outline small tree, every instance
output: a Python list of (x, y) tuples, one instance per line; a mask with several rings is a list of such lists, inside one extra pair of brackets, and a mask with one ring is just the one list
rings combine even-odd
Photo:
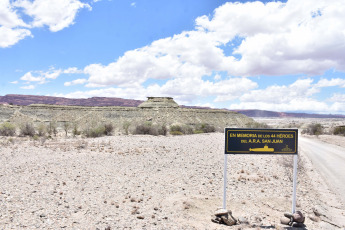
[(111, 136), (114, 130), (114, 127), (112, 123), (106, 123), (108, 124), (104, 124), (104, 134), (107, 136)]
[(70, 123), (66, 121), (65, 120), (63, 127), (65, 132), (66, 138), (68, 134), (68, 132), (70, 129)]
[(51, 136), (53, 133), (56, 137), (57, 131), (57, 126), (56, 121), (51, 121), (51, 123), (50, 121), (47, 129), (49, 130), (47, 130), (49, 135)]

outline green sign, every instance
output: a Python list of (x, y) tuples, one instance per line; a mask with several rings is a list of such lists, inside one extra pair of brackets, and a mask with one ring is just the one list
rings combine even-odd
[(298, 129), (239, 129), (225, 128), (225, 154), (290, 154), (297, 154), (298, 150)]

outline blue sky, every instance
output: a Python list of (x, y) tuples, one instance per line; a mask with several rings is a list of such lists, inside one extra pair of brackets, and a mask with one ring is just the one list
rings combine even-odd
[(0, 95), (14, 94), (47, 95), (80, 98), (103, 96), (127, 98), (144, 100), (148, 96), (172, 96), (179, 104), (207, 106), (218, 108), (239, 109), (261, 109), (279, 111), (345, 114), (345, 6), (342, 0), (321, 0), (257, 1), (187, 0), (132, 0), (2, 0), (0, 4)]

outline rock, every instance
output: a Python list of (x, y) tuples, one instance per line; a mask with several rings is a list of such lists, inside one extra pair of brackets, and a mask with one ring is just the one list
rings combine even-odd
[(238, 220), (240, 224), (250, 225), (249, 224), (249, 222), (247, 218), (245, 217), (239, 217)]
[(284, 216), (288, 218), (292, 218), (293, 216), (293, 214), (291, 213), (286, 212), (285, 211)]
[(316, 216), (309, 216), (310, 219), (315, 222), (320, 222), (321, 218), (320, 220), (320, 217)]
[(280, 219), (280, 223), (286, 225), (290, 225), (291, 222), (289, 218), (285, 217), (284, 217)]
[(221, 217), (222, 222), (226, 225), (231, 226), (236, 224), (236, 221), (235, 220), (231, 218), (227, 218), (224, 216)]
[(219, 209), (215, 212), (215, 216), (219, 216), (228, 215), (229, 211), (225, 209)]
[(303, 214), (299, 211), (296, 211), (293, 215), (292, 217), (294, 221), (295, 222), (299, 223), (303, 223), (305, 222), (305, 218)]
[(144, 216), (137, 216), (138, 219), (144, 219)]

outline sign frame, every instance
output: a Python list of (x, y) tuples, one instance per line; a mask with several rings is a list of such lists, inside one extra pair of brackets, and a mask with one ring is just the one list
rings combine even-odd
[[(227, 156), (236, 154), (255, 155), (265, 154), (266, 155), (294, 155), (293, 172), (293, 183), (292, 206), (292, 213), (295, 213), (296, 209), (296, 199), (297, 177), (297, 173), (298, 151), (298, 129), (268, 129), (234, 128), (225, 128), (224, 131), (225, 136), (224, 157), (224, 182), (223, 189), (224, 187), (223, 194), (223, 209), (226, 209), (226, 203), (227, 181)], [(290, 151), (274, 151), (274, 148), (271, 149), (268, 147), (259, 148), (258, 151), (251, 151), (251, 148), (248, 149), (247, 147), (242, 149), (243, 146), (238, 149), (241, 151), (229, 151), (228, 135), (229, 135), (228, 131), (236, 131), (244, 133), (247, 132), (256, 132), (257, 135), (242, 135), (236, 135), (232, 137), (243, 137), (248, 138), (253, 137), (258, 138), (258, 133), (264, 133), (268, 134), (273, 132), (278, 133), (293, 133), (293, 137), (287, 137), (294, 139), (295, 148)], [(270, 140), (269, 144), (274, 147), (284, 143), (284, 141), (275, 143), (272, 143), (272, 136), (267, 136), (263, 139)], [(243, 141), (241, 144), (257, 144), (263, 145), (263, 141), (257, 142), (252, 142), (246, 141), (248, 142)], [(287, 149), (291, 147), (286, 146)], [(287, 142), (291, 143), (291, 140)], [(275, 135), (274, 139), (277, 137)]]

